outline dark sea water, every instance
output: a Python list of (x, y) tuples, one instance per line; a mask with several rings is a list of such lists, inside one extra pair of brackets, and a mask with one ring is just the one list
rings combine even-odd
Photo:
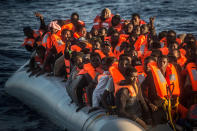
[(12, 97), (5, 93), (4, 89), (4, 85), (7, 79), (29, 58), (30, 54), (23, 49), (20, 45), (23, 43), (24, 37), (22, 30), (24, 26), (30, 26), (34, 29), (39, 29), (39, 20), (34, 17), (34, 12), (39, 12), (43, 14), (45, 19), (46, 23), (54, 19), (68, 19), (72, 12), (78, 12), (81, 20), (85, 21), (87, 29), (90, 30), (94, 18), (103, 8), (107, 7), (111, 9), (113, 14), (119, 13), (124, 19), (130, 19), (131, 14), (135, 12), (139, 13), (144, 20), (148, 21), (150, 16), (156, 16), (155, 24), (157, 32), (171, 29), (176, 30), (178, 34), (183, 33), (192, 33), (197, 36), (197, 0), (177, 0), (179, 1), (171, 0), (118, 0), (100, 0), (94, 1), (88, 0), (84, 1), (76, 0), (0, 0), (0, 131), (62, 131), (46, 119), (38, 114), (34, 111), (30, 109), (21, 102)]

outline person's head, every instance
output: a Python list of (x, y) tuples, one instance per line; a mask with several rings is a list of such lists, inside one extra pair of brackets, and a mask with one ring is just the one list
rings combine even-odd
[(79, 17), (78, 13), (74, 12), (76, 13), (72, 13), (71, 16), (71, 22), (76, 24), (77, 22), (78, 24)]
[(184, 43), (188, 44), (187, 45), (187, 47), (191, 48), (189, 47), (194, 47), (196, 43), (196, 38), (192, 35), (194, 34), (187, 34), (184, 40)]
[(101, 42), (102, 44), (101, 40), (97, 39), (95, 39), (92, 44), (92, 48), (93, 50), (98, 49), (102, 48), (101, 47)]
[(169, 44), (169, 49), (172, 50), (177, 50), (179, 48), (179, 44), (175, 41)]
[(138, 26), (140, 25), (140, 15), (137, 13), (133, 13), (132, 16), (132, 20), (131, 18), (132, 24), (135, 26), (133, 27)]
[(112, 35), (111, 38), (111, 43), (116, 43), (117, 44), (119, 40), (120, 35), (119, 34), (116, 30)]
[(145, 34), (148, 33), (149, 29), (147, 24), (143, 24), (140, 29), (141, 34)]
[(81, 35), (81, 37), (86, 37), (87, 33), (86, 28), (84, 27), (82, 27), (80, 31)]
[(91, 63), (90, 62), (90, 54), (84, 54), (82, 60), (83, 58), (83, 64)]
[(107, 29), (103, 27), (99, 29), (99, 36), (107, 36)]
[(168, 57), (169, 56), (163, 55), (159, 57), (157, 63), (158, 67), (161, 71), (164, 75), (166, 71), (166, 69), (167, 67), (169, 62)]
[(82, 69), (83, 69), (83, 53), (77, 53), (76, 57), (75, 58), (75, 66), (77, 66), (77, 68)]
[(135, 26), (133, 32), (134, 35), (140, 35), (141, 33), (141, 31), (140, 26)]
[(162, 38), (167, 37), (168, 32), (166, 31), (162, 31), (161, 33), (160, 31), (158, 36), (159, 42)]
[(159, 41), (153, 41), (152, 45), (152, 49), (157, 49), (161, 48), (161, 45)]
[(90, 62), (94, 68), (96, 68), (100, 66), (101, 64), (101, 59), (99, 54), (97, 53), (91, 53), (90, 56)]
[(171, 51), (170, 54), (176, 58), (178, 60), (181, 56), (181, 54), (179, 50), (177, 49), (175, 49)]
[(46, 51), (45, 47), (41, 46), (39, 46), (36, 48), (36, 52), (38, 56), (38, 57), (44, 59), (45, 55), (45, 51)]
[(125, 70), (125, 75), (124, 76), (126, 80), (132, 83), (133, 83), (137, 82), (138, 74), (137, 76), (137, 71), (134, 67), (130, 66), (129, 68), (128, 66)]
[(162, 52), (160, 50), (156, 49), (155, 49), (153, 50), (152, 51), (151, 56), (155, 58), (156, 62), (161, 55), (162, 57)]
[(120, 52), (124, 50), (124, 53), (127, 54), (130, 52), (131, 48), (132, 48), (128, 42), (123, 42), (120, 46)]
[(90, 31), (93, 37), (96, 36), (98, 36), (99, 32), (98, 33), (98, 29), (94, 28), (92, 28), (91, 31)]
[(123, 55), (120, 55), (119, 59), (118, 66), (119, 71), (123, 74), (125, 73), (125, 69), (130, 66), (132, 65), (132, 58), (129, 56), (125, 54), (121, 54)]
[(25, 36), (29, 38), (33, 38), (33, 29), (32, 31), (31, 27), (27, 26), (29, 27), (24, 27), (23, 30)]
[(116, 26), (121, 22), (121, 18), (119, 14), (117, 14), (113, 16), (111, 22), (112, 26)]
[(112, 57), (104, 57), (101, 62), (102, 63), (102, 67), (104, 71), (108, 71), (110, 67), (113, 63), (114, 62), (114, 58)]
[(134, 27), (132, 23), (130, 23), (126, 25), (126, 29), (125, 30), (126, 34), (131, 34), (133, 31)]
[(107, 8), (106, 8), (102, 10), (101, 13), (101, 20), (104, 21), (109, 18), (111, 17), (111, 10)]
[(167, 34), (167, 42), (169, 43), (175, 41), (176, 41), (176, 32), (172, 30), (169, 30)]
[(156, 62), (155, 58), (151, 56), (149, 56), (145, 58), (144, 63), (144, 69), (145, 73), (147, 73), (151, 71), (150, 67), (147, 65), (152, 62)]
[(56, 34), (60, 29), (61, 31), (61, 27), (57, 24), (57, 21), (52, 21), (51, 23), (50, 21), (49, 28), (52, 34)]
[(64, 29), (63, 31), (62, 29), (61, 36), (62, 40), (65, 42), (69, 40), (70, 40), (70, 39), (73, 35), (71, 31), (66, 29)]
[(104, 54), (108, 54), (111, 50), (111, 43), (110, 45), (109, 41), (104, 41), (103, 45), (102, 43), (101, 49)]

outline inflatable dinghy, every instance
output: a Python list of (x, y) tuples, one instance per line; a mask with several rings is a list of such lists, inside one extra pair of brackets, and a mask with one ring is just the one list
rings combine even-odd
[[(5, 89), (7, 93), (17, 98), (30, 107), (34, 109), (49, 119), (54, 123), (64, 130), (73, 131), (142, 131), (144, 130), (140, 125), (133, 121), (115, 116), (107, 115), (106, 110), (98, 110), (88, 113), (90, 107), (87, 106), (76, 112), (77, 107), (75, 103), (71, 103), (71, 100), (67, 93), (65, 86), (65, 82), (62, 82), (63, 78), (59, 78), (52, 76), (48, 76), (45, 74), (37, 77), (33, 76), (29, 77), (29, 73), (26, 72), (27, 68), (25, 67), (26, 63), (11, 76), (8, 80), (5, 85)], [(162, 130), (172, 130), (167, 126), (162, 126)], [(161, 131), (161, 128), (157, 129)], [(154, 130), (157, 131), (156, 127)]]

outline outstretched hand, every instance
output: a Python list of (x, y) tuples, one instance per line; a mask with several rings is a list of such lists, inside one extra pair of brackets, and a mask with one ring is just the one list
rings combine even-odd
[(151, 25), (154, 24), (155, 18), (157, 17), (153, 16), (155, 17), (150, 17), (149, 20)]
[(40, 18), (43, 19), (43, 15), (38, 12), (33, 13), (35, 14), (35, 16)]

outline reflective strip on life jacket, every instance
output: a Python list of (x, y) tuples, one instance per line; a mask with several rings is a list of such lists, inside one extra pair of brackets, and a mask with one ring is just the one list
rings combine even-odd
[(25, 38), (24, 43), (23, 42), (22, 46), (28, 45), (32, 47), (34, 46), (34, 44), (35, 40), (32, 38)]
[(149, 66), (150, 66), (154, 81), (155, 86), (157, 93), (158, 96), (162, 98), (165, 98), (163, 97), (167, 96), (167, 89), (166, 91), (167, 86), (168, 86), (164, 76), (163, 75), (157, 66), (156, 63), (150, 63)]
[(47, 49), (51, 49), (52, 47), (51, 34), (50, 32), (47, 32), (44, 36), (42, 40), (42, 46), (43, 46)]
[[(180, 96), (180, 90), (179, 85), (178, 76), (177, 72), (175, 68), (172, 64), (169, 64), (167, 68), (169, 68), (171, 71), (171, 73), (169, 77), (170, 81), (170, 86), (167, 82), (166, 79), (163, 75), (160, 70), (157, 66), (156, 63), (151, 63), (149, 66), (151, 67), (151, 71), (153, 76), (154, 82), (158, 96), (161, 96), (159, 97), (163, 98), (169, 95), (173, 95)], [(168, 92), (167, 94), (167, 89), (165, 88), (168, 88)]]
[(193, 91), (197, 91), (197, 67), (195, 63), (188, 63), (186, 67), (187, 71), (189, 75), (189, 76), (192, 86)]
[(51, 41), (52, 39), (53, 44), (55, 47), (57, 51), (57, 53), (61, 53), (60, 52), (64, 53), (65, 45), (65, 44), (58, 35), (54, 34), (51, 36)]
[(135, 67), (137, 71), (138, 76), (138, 80), (140, 84), (143, 82), (146, 77), (146, 73), (144, 71), (144, 67), (142, 66), (135, 66)]

